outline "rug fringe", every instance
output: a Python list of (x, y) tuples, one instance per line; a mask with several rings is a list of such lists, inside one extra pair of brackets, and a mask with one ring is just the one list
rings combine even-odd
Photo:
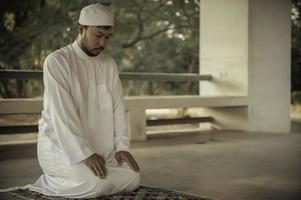
[(14, 191), (20, 189), (24, 190), (29, 189), (27, 187), (29, 186), (27, 185), (23, 186), (17, 186), (9, 188), (4, 189), (0, 189), (0, 192), (9, 192)]
[(36, 200), (32, 198), (28, 198), (18, 194), (9, 192), (11, 195), (18, 197), (25, 200)]

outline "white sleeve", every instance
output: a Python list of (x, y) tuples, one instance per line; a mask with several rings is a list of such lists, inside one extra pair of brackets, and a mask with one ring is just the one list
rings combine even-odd
[(124, 99), (122, 88), (121, 80), (120, 79), (118, 69), (116, 62), (112, 59), (113, 71), (113, 87), (112, 91), (113, 101), (114, 123), (114, 140), (115, 150), (118, 151), (129, 151), (129, 147), (130, 145), (128, 133), (127, 122)]
[(43, 77), (45, 90), (47, 95), (43, 98), (47, 98), (47, 104), (45, 105), (49, 111), (51, 120), (53, 124), (58, 142), (68, 160), (70, 164), (78, 163), (88, 157), (94, 153), (91, 148), (87, 140), (84, 135), (84, 131), (75, 105), (70, 92), (71, 84), (69, 80), (69, 73), (67, 67), (63, 63), (65, 62), (60, 55), (56, 55), (55, 53), (51, 53), (46, 59), (44, 63), (44, 73)]

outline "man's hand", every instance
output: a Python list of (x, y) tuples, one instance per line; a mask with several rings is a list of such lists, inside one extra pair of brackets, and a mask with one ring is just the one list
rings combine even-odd
[(135, 172), (139, 172), (139, 170), (140, 170), (138, 165), (131, 154), (129, 152), (125, 151), (119, 151), (115, 153), (115, 157), (118, 163), (118, 165), (122, 165), (122, 162), (125, 161)]
[(84, 162), (94, 174), (95, 175), (103, 179), (106, 176), (107, 172), (105, 166), (105, 161), (102, 156), (101, 156), (97, 154), (92, 154), (92, 155), (85, 159)]

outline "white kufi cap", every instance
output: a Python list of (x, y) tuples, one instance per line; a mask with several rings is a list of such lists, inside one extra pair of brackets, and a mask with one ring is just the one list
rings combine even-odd
[(83, 8), (82, 9), (80, 13), (79, 22), (79, 24), (83, 25), (92, 26), (114, 26), (114, 17), (113, 13), (109, 10), (107, 6), (102, 5), (98, 3), (94, 4), (92, 4)]

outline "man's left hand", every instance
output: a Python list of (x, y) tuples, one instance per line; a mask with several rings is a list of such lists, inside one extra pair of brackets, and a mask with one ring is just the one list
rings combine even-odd
[(139, 167), (137, 163), (133, 157), (129, 152), (125, 151), (119, 151), (115, 153), (115, 157), (118, 163), (118, 165), (122, 165), (122, 162), (125, 161), (135, 172), (139, 172), (140, 171)]

